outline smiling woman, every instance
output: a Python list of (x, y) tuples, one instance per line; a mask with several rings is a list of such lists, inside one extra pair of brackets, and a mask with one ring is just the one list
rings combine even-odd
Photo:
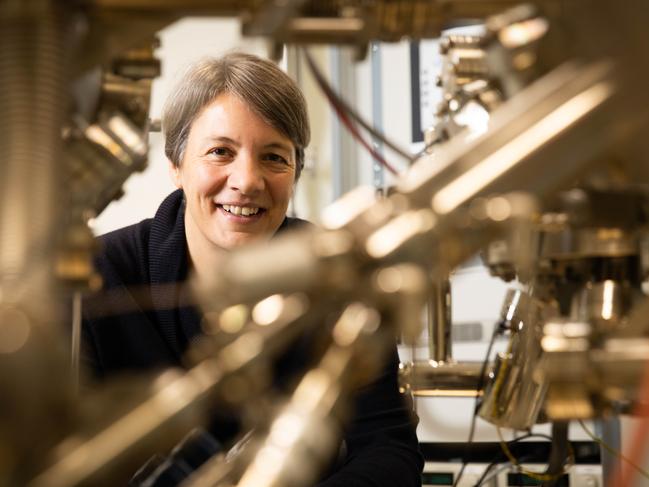
[[(120, 372), (184, 365), (181, 358), (191, 342), (203, 336), (199, 310), (185, 304), (180, 285), (193, 270), (199, 279), (217, 273), (228, 251), (252, 241), (269, 238), (288, 229), (309, 224), (285, 215), (303, 164), (304, 149), (310, 139), (305, 100), (295, 83), (271, 61), (235, 52), (219, 59), (208, 59), (192, 67), (168, 99), (162, 121), (171, 178), (178, 188), (163, 201), (154, 217), (99, 237), (103, 246), (95, 264), (104, 281), (104, 292), (86, 299), (83, 333), (86, 362), (99, 379)], [(379, 380), (359, 390), (355, 398), (355, 416), (346, 432), (341, 466), (321, 486), (340, 486), (407, 487), (420, 485), (421, 461), (409, 406), (398, 393), (396, 344), (391, 359)], [(308, 347), (295, 345), (278, 364), (278, 378), (299, 374), (299, 365), (310, 361), (304, 354)], [(227, 442), (237, 433), (236, 424), (221, 418), (213, 422), (213, 433)]]
[(270, 61), (246, 53), (232, 53), (217, 59), (207, 59), (191, 67), (181, 81), (170, 95), (164, 109), (162, 124), (165, 138), (165, 152), (169, 160), (177, 166), (181, 163), (193, 122), (207, 106), (220, 95), (226, 93), (235, 96), (260, 118), (292, 142), (295, 151), (296, 181), (299, 177), (304, 163), (304, 148), (309, 144), (310, 132), (305, 101), (301, 91), (289, 76)]
[(197, 265), (203, 253), (223, 249), (229, 249), (259, 238), (268, 238), (274, 234), (284, 220), (295, 182), (296, 155), (293, 142), (258, 116), (237, 95), (222, 93), (203, 110), (192, 124), (182, 160), (179, 165), (170, 163), (172, 177), (177, 187), (183, 189), (187, 203), (185, 226), (191, 261)]

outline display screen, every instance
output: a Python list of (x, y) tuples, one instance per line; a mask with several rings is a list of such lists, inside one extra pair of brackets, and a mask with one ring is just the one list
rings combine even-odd
[(454, 482), (454, 473), (436, 472), (424, 472), (422, 475), (422, 484), (425, 486), (452, 486)]
[[(535, 479), (527, 475), (519, 473), (509, 473), (507, 476), (507, 487), (512, 487), (542, 486), (545, 483), (541, 480)], [(559, 481), (556, 485), (559, 487), (569, 487), (569, 477), (565, 474)]]

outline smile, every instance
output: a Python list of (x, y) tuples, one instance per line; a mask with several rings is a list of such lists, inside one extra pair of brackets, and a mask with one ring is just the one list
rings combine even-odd
[(224, 205), (226, 204), (220, 206), (229, 213), (239, 216), (252, 216), (258, 214), (261, 209), (257, 207), (252, 207), (229, 205)]

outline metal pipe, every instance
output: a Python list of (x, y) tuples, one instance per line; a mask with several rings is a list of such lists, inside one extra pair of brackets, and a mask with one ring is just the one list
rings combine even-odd
[[(607, 419), (602, 419), (595, 422), (596, 432), (606, 445), (615, 451), (621, 451), (621, 426), (619, 416), (613, 416)], [(602, 467), (602, 471), (603, 487), (611, 487), (610, 482), (613, 477), (612, 475), (619, 463), (619, 458), (606, 448), (600, 445), (600, 451)]]
[(182, 375), (169, 374), (159, 377), (160, 387), (149, 396), (107, 427), (86, 439), (77, 442), (29, 483), (29, 487), (69, 487), (83, 485), (124, 485), (126, 472), (131, 472), (147, 455), (151, 450), (170, 447), (190, 428), (204, 420), (204, 416), (215, 398), (219, 396), (232, 404), (248, 399), (255, 388), (244, 379), (245, 386), (239, 389), (227, 380), (235, 374), (240, 378), (261, 362), (285, 349), (306, 326), (315, 321), (310, 319), (304, 296), (292, 295), (275, 299), (277, 313), (272, 321), (265, 324), (252, 324), (233, 341), (221, 349), (217, 355), (207, 358)]
[(393, 330), (387, 333), (386, 325), (380, 326), (381, 316), (376, 310), (359, 303), (352, 303), (345, 310), (334, 327), (332, 334), (333, 341), (316, 367), (307, 373), (298, 384), (290, 400), (273, 421), (263, 442), (236, 485), (240, 487), (271, 487), (312, 485), (338, 442), (341, 422), (347, 414), (345, 404), (351, 391), (367, 380), (366, 370), (359, 371), (358, 360), (363, 355), (364, 368), (379, 370), (388, 343), (385, 339)]
[(51, 287), (51, 264), (54, 221), (56, 209), (61, 207), (56, 194), (58, 188), (61, 147), (61, 129), (65, 105), (65, 61), (60, 22), (54, 2), (32, 0), (23, 2), (5, 2), (0, 11), (0, 110), (3, 115), (0, 120), (0, 144), (3, 154), (1, 161), (3, 176), (0, 181), (0, 285), (3, 303), (25, 304), (31, 315), (36, 314), (45, 321), (51, 320), (52, 314), (48, 306)]
[(447, 279), (441, 279), (432, 286), (432, 290), (427, 310), (428, 314), (429, 349), (430, 359), (437, 362), (448, 362), (452, 361), (452, 333), (450, 281)]
[[(351, 136), (341, 123), (337, 116), (333, 115), (331, 119), (332, 141), (332, 169), (333, 197), (337, 199), (358, 185), (357, 168), (348, 162), (356, 159), (355, 145)], [(332, 85), (337, 92), (349, 102), (353, 104), (355, 89), (350, 50), (339, 47), (331, 47), (330, 52), (330, 64)]]
[[(451, 216), (453, 212), (475, 198), (492, 194), (505, 193), (514, 189), (543, 197), (555, 191), (561, 184), (574, 178), (590, 161), (590, 157), (610, 142), (613, 134), (603, 134), (601, 129), (603, 121), (617, 113), (617, 106), (612, 103), (617, 88), (613, 82), (614, 65), (602, 62), (588, 65), (565, 64), (527, 88), (492, 114), (489, 131), (482, 137), (473, 141), (459, 137), (438, 148), (434, 164), (428, 156), (415, 163), (400, 182), (397, 190), (406, 196), (412, 206), (422, 208), (432, 207), (439, 216)], [(570, 148), (588, 138), (592, 140), (593, 134), (602, 134), (595, 146), (588, 146), (588, 151), (575, 154)], [(550, 171), (547, 165), (549, 160), (554, 161)]]
[[(52, 444), (67, 429), (70, 409), (69, 366), (60, 330), (52, 275), (55, 259), (55, 231), (59, 209), (67, 207), (58, 196), (61, 161), (61, 128), (67, 101), (65, 96), (66, 60), (64, 42), (64, 19), (59, 2), (44, 0), (0, 1), (0, 145), (0, 285), (0, 394), (3, 398), (3, 413), (0, 419), (0, 450), (12, 453), (0, 462), (0, 486), (25, 485), (25, 475), (42, 462)], [(41, 438), (35, 445), (33, 438), (38, 428)]]
[[(455, 397), (474, 397), (482, 394), (482, 390), (478, 390), (482, 366), (482, 362), (442, 363), (431, 361), (400, 363), (399, 378), (401, 392), (411, 392), (414, 396)], [(490, 372), (486, 370), (485, 377)], [(483, 379), (482, 383), (487, 383)]]
[[(370, 49), (372, 96), (372, 120), (374, 128), (380, 132), (384, 132), (383, 121), (383, 86), (381, 45), (377, 42), (371, 42)], [(380, 161), (375, 158), (372, 163), (373, 183), (374, 188), (378, 191), (383, 191), (385, 184), (385, 172), (383, 166)], [(376, 152), (382, 156), (384, 155), (383, 143), (377, 138), (373, 136), (372, 145)]]

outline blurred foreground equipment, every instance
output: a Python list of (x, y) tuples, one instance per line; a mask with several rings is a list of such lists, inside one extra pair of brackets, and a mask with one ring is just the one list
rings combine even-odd
[[(526, 429), (537, 421), (595, 417), (645, 400), (636, 393), (649, 354), (643, 285), (647, 272), (647, 152), (643, 145), (649, 125), (649, 96), (644, 86), (649, 54), (649, 6), (638, 0), (621, 7), (604, 0), (545, 1), (500, 12), (514, 2), (418, 1), (249, 2), (124, 0), (1, 0), (0, 9), (0, 93), (5, 201), (0, 218), (0, 381), (4, 413), (0, 417), (0, 481), (6, 485), (60, 486), (117, 484), (155, 451), (173, 445), (219, 401), (242, 409), (255, 420), (255, 431), (236, 456), (206, 461), (188, 485), (291, 486), (309, 485), (333, 453), (351, 389), (372, 377), (391, 338), (398, 332), (411, 342), (419, 335), (421, 311), (432, 293), (438, 306), (431, 335), (437, 338), (430, 361), (404, 365), (404, 388), (420, 394), (483, 394), (481, 416), (499, 425)], [(263, 246), (232, 252), (213, 283), (195, 291), (205, 310), (208, 329), (218, 330), (192, 355), (197, 362), (187, 373), (165, 375), (109, 414), (87, 414), (99, 403), (97, 397), (75, 402), (64, 356), (56, 298), (62, 288), (76, 290), (97, 286), (90, 263), (93, 240), (84, 222), (119, 194), (124, 179), (145, 165), (149, 84), (160, 68), (152, 55), (152, 33), (183, 14), (242, 14), (245, 32), (271, 36), (274, 41), (344, 41), (363, 47), (368, 39), (435, 36), (454, 19), (487, 18), (485, 35), (442, 39), (447, 64), (441, 82), (447, 94), (428, 137), (432, 151), (413, 164), (390, 197), (378, 199), (373, 191), (355, 190), (325, 210), (325, 229), (279, 239)], [(508, 280), (516, 276), (526, 289), (509, 295), (502, 322), (511, 344), (486, 374), (475, 364), (455, 364), (450, 350), (450, 321), (443, 309), (446, 279), (453, 269), (481, 249), (494, 273)], [(324, 353), (280, 407), (249, 403), (267, 388), (266, 364), (303, 331), (320, 329)], [(489, 116), (481, 134), (464, 129), (470, 106)], [(319, 326), (326, 319), (336, 322), (330, 330)]]

